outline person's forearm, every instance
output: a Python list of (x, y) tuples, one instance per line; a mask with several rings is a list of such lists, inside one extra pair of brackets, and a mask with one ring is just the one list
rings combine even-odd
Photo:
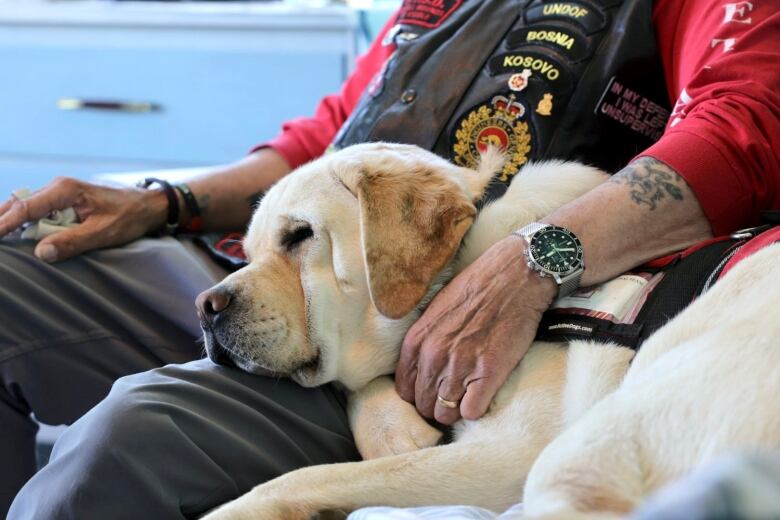
[(580, 239), (583, 245), (586, 269), (580, 284), (590, 285), (608, 280), (647, 261), (681, 249), (711, 237), (711, 228), (695, 196), (682, 177), (663, 163), (647, 156), (633, 162), (612, 177), (609, 181), (550, 215), (545, 221), (571, 229)]
[[(206, 230), (243, 228), (249, 220), (256, 202), (270, 186), (289, 172), (290, 168), (284, 158), (272, 148), (264, 148), (231, 165), (216, 168), (212, 173), (187, 181), (200, 207)], [(190, 220), (182, 200), (179, 201), (182, 209), (182, 224)]]

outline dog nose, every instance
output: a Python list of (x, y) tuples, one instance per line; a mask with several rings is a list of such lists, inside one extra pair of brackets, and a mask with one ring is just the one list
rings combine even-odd
[(196, 297), (196, 306), (202, 319), (209, 322), (215, 318), (218, 314), (222, 312), (230, 305), (231, 299), (231, 294), (226, 290), (217, 288), (213, 288), (203, 292)]

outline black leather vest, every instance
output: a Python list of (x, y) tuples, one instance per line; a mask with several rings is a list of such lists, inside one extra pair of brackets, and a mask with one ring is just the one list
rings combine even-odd
[(397, 49), (366, 91), (333, 143), (338, 148), (361, 142), (384, 141), (416, 144), (464, 166), (474, 166), (481, 151), (492, 143), (505, 149), (509, 160), (487, 198), (500, 196), (519, 168), (528, 161), (554, 158), (578, 160), (613, 172), (660, 137), (669, 115), (669, 103), (652, 28), (652, 0), (404, 0), (397, 22), (387, 39), (396, 43)]

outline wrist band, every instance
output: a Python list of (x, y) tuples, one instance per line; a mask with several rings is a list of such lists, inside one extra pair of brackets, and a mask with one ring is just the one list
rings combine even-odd
[(200, 208), (196, 198), (187, 184), (181, 183), (173, 186), (181, 194), (189, 214), (189, 219), (183, 228), (189, 232), (199, 232), (203, 230), (203, 221)]
[(177, 231), (179, 226), (178, 224), (180, 211), (178, 198), (172, 185), (168, 182), (164, 180), (156, 178), (146, 178), (137, 185), (141, 188), (147, 189), (153, 184), (159, 184), (167, 198), (168, 204), (168, 211), (167, 220), (162, 229), (165, 234), (174, 235)]

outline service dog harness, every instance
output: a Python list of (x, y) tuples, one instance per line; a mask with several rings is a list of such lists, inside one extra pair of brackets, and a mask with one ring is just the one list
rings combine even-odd
[(739, 231), (729, 236), (715, 238), (680, 252), (656, 260), (597, 287), (583, 288), (565, 298), (558, 300), (544, 315), (537, 333), (537, 339), (548, 341), (597, 340), (636, 349), (651, 335), (690, 304), (693, 300), (711, 288), (714, 283), (737, 263), (759, 249), (780, 240), (780, 227), (763, 226)]

